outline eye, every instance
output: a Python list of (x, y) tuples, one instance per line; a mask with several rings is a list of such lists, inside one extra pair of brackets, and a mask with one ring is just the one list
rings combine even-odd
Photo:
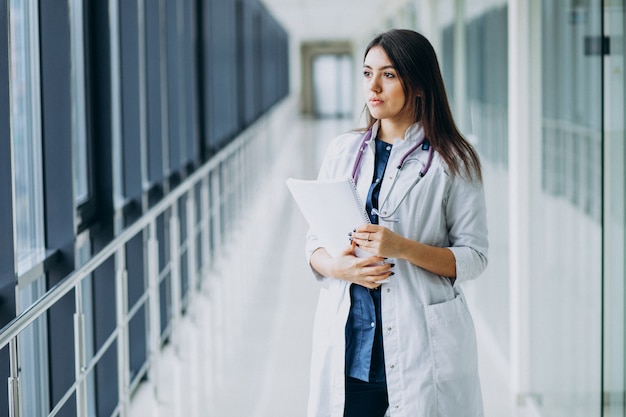
[(366, 77), (367, 77), (371, 76), (371, 72), (368, 70), (364, 70), (363, 72), (363, 76)]
[(384, 75), (387, 78), (395, 78), (395, 75), (394, 74), (389, 72), (385, 72)]

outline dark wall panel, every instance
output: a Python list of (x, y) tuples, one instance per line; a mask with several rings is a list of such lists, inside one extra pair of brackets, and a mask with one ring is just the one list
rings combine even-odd
[[(0, 202), (0, 237), (0, 287), (0, 327), (5, 325), (15, 317), (15, 280), (14, 247), (12, 193), (12, 179), (9, 96), (9, 82), (0, 82)], [(0, 0), (0, 80), (9, 80), (9, 63), (7, 0)], [(4, 375), (4, 361), (0, 360), (0, 375)], [(5, 397), (7, 393), (0, 393), (0, 401)]]
[(211, 152), (215, 152), (227, 143), (244, 127), (250, 124), (289, 92), (288, 52), (288, 35), (262, 4), (255, 0), (203, 0), (202, 5), (203, 21), (207, 23), (202, 27), (201, 66), (201, 75), (203, 79), (202, 102), (204, 121), (203, 139), (206, 146)]
[(121, 67), (122, 115), (123, 182), (124, 196), (129, 199), (136, 199), (140, 197), (142, 191), (141, 176), (141, 168), (140, 137), (141, 133), (140, 100), (139, 50), (139, 28), (137, 0), (125, 0), (119, 2)]
[(183, 65), (182, 58), (182, 40), (179, 36), (179, 18), (180, 8), (177, 1), (166, 1), (166, 12), (165, 19), (167, 50), (167, 86), (168, 108), (168, 130), (169, 152), (169, 167), (171, 172), (179, 172), (182, 166), (181, 147), (185, 143), (182, 139), (181, 132), (183, 128), (181, 119), (182, 79), (181, 69)]
[(150, 184), (157, 184), (163, 181), (164, 175), (163, 150), (163, 128), (162, 123), (163, 115), (162, 108), (167, 97), (162, 92), (163, 73), (161, 63), (163, 58), (162, 50), (163, 40), (161, 32), (162, 15), (160, 6), (162, 0), (145, 0), (146, 15), (146, 49), (147, 119), (148, 174)]
[[(42, 3), (40, 8), (42, 121), (43, 152), (44, 160), (44, 184), (46, 247), (53, 250), (60, 250), (62, 266), (57, 266), (59, 279), (73, 269), (74, 235), (74, 203), (72, 183), (72, 132), (71, 83), (70, 38), (68, 2), (63, 0), (51, 0)], [(59, 281), (52, 279), (53, 284)]]
[[(9, 82), (0, 82), (0, 201), (4, 202), (0, 206), (0, 257), (0, 327), (2, 327), (15, 317), (15, 282), (14, 265), (12, 192), (11, 159), (9, 92)], [(0, 80), (9, 80), (9, 62), (8, 32), (7, 0), (0, 0)], [(0, 409), (8, 411), (7, 381), (9, 374), (9, 361), (8, 348), (3, 348), (0, 352)]]
[(183, 61), (184, 61), (182, 78), (183, 80), (183, 104), (184, 108), (183, 117), (183, 122), (185, 129), (186, 152), (183, 156), (183, 161), (187, 163), (193, 162), (196, 166), (200, 164), (202, 159), (199, 141), (198, 118), (198, 91), (197, 56), (198, 41), (196, 19), (197, 10), (194, 2), (185, 1), (183, 4)]
[(113, 238), (113, 170), (112, 166), (111, 87), (110, 27), (108, 17), (108, 2), (85, 2), (86, 56), (86, 100), (88, 121), (87, 126), (87, 132), (89, 145), (92, 150), (91, 157), (94, 190), (92, 194), (95, 210), (95, 222), (92, 226), (92, 235), (94, 242), (94, 251), (97, 251)]
[[(60, 251), (59, 263), (53, 264), (47, 274), (49, 287), (61, 281), (74, 267), (74, 203), (72, 181), (72, 138), (71, 79), (69, 5), (66, 0), (51, 0), (40, 3), (41, 85), (44, 191), (46, 248)], [(56, 403), (74, 383), (74, 335), (73, 328), (74, 300), (72, 291), (51, 308), (48, 315), (50, 392), (52, 402)], [(66, 406), (59, 415), (72, 416), (75, 412), (73, 403)]]

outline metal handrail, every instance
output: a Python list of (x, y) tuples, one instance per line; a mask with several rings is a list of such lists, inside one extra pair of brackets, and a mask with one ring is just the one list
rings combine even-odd
[[(151, 312), (147, 332), (147, 344), (150, 348), (146, 369), (153, 381), (157, 376), (152, 365), (159, 356), (162, 334), (159, 328), (158, 288), (160, 281), (160, 272), (158, 268), (158, 241), (156, 235), (158, 218), (170, 210), (170, 259), (171, 283), (173, 293), (171, 309), (174, 313), (170, 323), (175, 327), (184, 309), (178, 273), (182, 252), (190, 256), (184, 263), (201, 269), (189, 271), (189, 296), (200, 290), (198, 273), (207, 272), (208, 258), (196, 267), (195, 256), (211, 256), (214, 250), (220, 251), (223, 235), (215, 248), (205, 249), (209, 229), (192, 235), (193, 225), (197, 224), (195, 198), (203, 209), (208, 209), (206, 216), (199, 219), (205, 226), (214, 222), (218, 223), (218, 229), (212, 231), (220, 234), (231, 231), (240, 213), (244, 198), (244, 192), (252, 191), (249, 182), (253, 177), (260, 178), (270, 159), (259, 155), (259, 151), (272, 152), (275, 140), (273, 134), (266, 132), (275, 128), (273, 121), (291, 107), (281, 104), (270, 110), (186, 179), (79, 268), (67, 276), (0, 330), (0, 350), (9, 345), (10, 376), (8, 381), (9, 395), (9, 416), (20, 417), (21, 404), (21, 382), (18, 357), (19, 347), (18, 338), (24, 331), (71, 291), (75, 289), (77, 306), (74, 316), (76, 381), (54, 405), (49, 415), (53, 417), (76, 392), (77, 414), (82, 416), (87, 414), (86, 376), (98, 361), (97, 356), (103, 354), (101, 346), (94, 357), (85, 362), (84, 351), (85, 343), (84, 334), (85, 318), (82, 307), (81, 283), (109, 259), (114, 258), (116, 263), (116, 314), (117, 326), (111, 337), (118, 340), (118, 403), (112, 415), (126, 417), (133, 383), (128, 373), (128, 324), (133, 312), (139, 308), (135, 300), (133, 306), (128, 305), (127, 281), (125, 261), (125, 245), (137, 236), (147, 232), (147, 246), (143, 253), (149, 260), (146, 274), (150, 283), (144, 290), (143, 303), (149, 303)], [(221, 175), (230, 173), (228, 180), (235, 183), (215, 182), (215, 172)], [(195, 246), (195, 236), (203, 238), (203, 253), (198, 255)], [(186, 210), (186, 223), (180, 224), (180, 210)], [(187, 195), (187, 208), (179, 208), (179, 202)], [(181, 242), (181, 226), (187, 231), (185, 242)], [(213, 201), (208, 201), (210, 187)], [(200, 187), (197, 197), (196, 187)]]
[[(0, 330), (0, 349), (4, 348), (15, 337), (76, 286), (76, 284), (88, 276), (99, 266), (118, 251), (120, 247), (126, 243), (138, 233), (145, 228), (157, 217), (170, 207), (183, 195), (188, 192), (201, 180), (205, 177), (252, 137), (245, 134), (235, 139), (180, 184), (140, 218), (133, 223), (96, 254), (79, 269), (73, 272), (50, 289), (34, 303)], [(262, 123), (267, 116), (263, 116), (253, 126)]]

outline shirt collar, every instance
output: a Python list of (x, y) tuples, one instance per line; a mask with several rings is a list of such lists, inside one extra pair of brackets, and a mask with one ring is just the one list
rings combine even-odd
[[(405, 134), (405, 139), (409, 142), (416, 142), (422, 139), (424, 135), (424, 131), (422, 126), (416, 122), (408, 128)], [(376, 138), (380, 125), (380, 120), (376, 120), (372, 127), (372, 138)]]

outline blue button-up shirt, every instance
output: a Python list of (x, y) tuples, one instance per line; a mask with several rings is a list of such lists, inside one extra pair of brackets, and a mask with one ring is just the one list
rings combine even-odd
[[(368, 382), (385, 382), (385, 371), (382, 332), (381, 313), (381, 294), (380, 289), (370, 290), (362, 286), (353, 284), (350, 289), (351, 301), (351, 306), (345, 332), (346, 336), (346, 375)], [(376, 147), (374, 177), (367, 196), (366, 209), (373, 224), (378, 224), (378, 216), (372, 214), (372, 208), (378, 208), (378, 198), (384, 173), (391, 150), (392, 145), (376, 139), (375, 143)]]

